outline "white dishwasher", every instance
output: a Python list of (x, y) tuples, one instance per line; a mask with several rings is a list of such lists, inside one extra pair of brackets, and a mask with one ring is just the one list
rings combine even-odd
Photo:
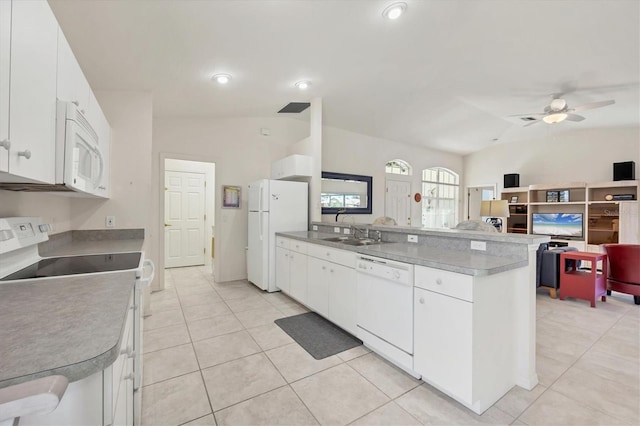
[(357, 295), (358, 303), (357, 318), (358, 336), (367, 345), (398, 365), (409, 370), (413, 370), (413, 285), (414, 265), (366, 255), (359, 255), (356, 262), (357, 278)]

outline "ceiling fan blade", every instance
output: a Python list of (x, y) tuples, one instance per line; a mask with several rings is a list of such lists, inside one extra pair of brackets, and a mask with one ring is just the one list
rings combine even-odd
[(536, 121), (532, 121), (524, 125), (523, 127), (526, 127), (531, 126), (538, 123), (542, 121), (543, 120), (534, 120)]
[(602, 101), (589, 103), (581, 105), (571, 109), (571, 111), (573, 111), (577, 112), (586, 110), (591, 109), (598, 108), (614, 104), (616, 100), (608, 100), (606, 101)]
[(584, 117), (576, 114), (568, 113), (567, 114), (566, 120), (571, 121), (575, 121), (577, 122), (582, 121), (586, 118)]
[(545, 113), (530, 113), (528, 114), (522, 114), (510, 115), (507, 117), (514, 117), (531, 116), (543, 116), (547, 114)]

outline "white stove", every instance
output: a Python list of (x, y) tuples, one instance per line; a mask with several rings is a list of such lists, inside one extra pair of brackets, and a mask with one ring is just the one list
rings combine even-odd
[(11, 283), (19, 283), (23, 280), (42, 280), (87, 274), (103, 274), (129, 270), (135, 270), (136, 274), (134, 297), (134, 381), (134, 424), (140, 424), (142, 364), (142, 331), (143, 290), (153, 281), (155, 269), (152, 261), (144, 258), (144, 252), (132, 252), (52, 257), (40, 257), (37, 244), (47, 241), (51, 226), (42, 222), (40, 217), (11, 217), (9, 218), (0, 218), (0, 285)]

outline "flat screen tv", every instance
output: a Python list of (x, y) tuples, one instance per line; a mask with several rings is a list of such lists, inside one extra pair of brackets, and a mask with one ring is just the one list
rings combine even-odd
[(532, 218), (532, 234), (547, 235), (556, 237), (573, 238), (583, 238), (583, 213), (533, 213)]

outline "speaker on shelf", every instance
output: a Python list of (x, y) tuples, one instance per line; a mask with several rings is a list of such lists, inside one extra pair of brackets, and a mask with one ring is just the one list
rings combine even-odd
[(628, 161), (626, 162), (613, 163), (613, 181), (630, 180), (635, 180), (635, 161)]
[(519, 174), (505, 174), (504, 177), (504, 183), (503, 187), (506, 188), (510, 188), (519, 187)]

